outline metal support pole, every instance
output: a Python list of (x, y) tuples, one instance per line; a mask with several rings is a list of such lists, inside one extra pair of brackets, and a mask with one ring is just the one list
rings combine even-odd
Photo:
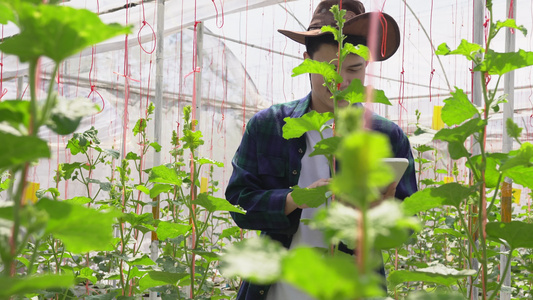
[[(154, 113), (154, 142), (161, 144), (162, 124), (163, 94), (163, 75), (164, 53), (164, 24), (165, 0), (157, 0), (157, 4), (156, 49), (156, 80), (154, 104), (155, 108)], [(157, 261), (158, 255), (159, 242), (156, 233), (152, 231), (152, 235), (150, 249), (150, 256), (153, 261)], [(155, 220), (159, 219), (159, 199), (158, 197), (156, 200), (158, 204), (153, 207), (152, 212)], [(153, 166), (161, 165), (161, 152), (155, 152), (154, 157)], [(154, 300), (158, 298), (156, 292), (150, 292), (149, 300)]]
[(196, 41), (196, 69), (194, 73), (195, 77), (195, 93), (196, 97), (193, 101), (195, 106), (195, 115), (192, 117), (197, 120), (198, 124), (195, 129), (198, 130), (200, 129), (201, 114), (202, 106), (202, 72), (201, 72), (203, 65), (203, 44), (204, 26), (202, 22), (197, 24)]
[[(507, 103), (504, 104), (503, 121), (503, 142), (502, 149), (504, 153), (513, 150), (513, 140), (506, 132), (506, 121), (510, 118), (514, 121), (514, 70), (504, 75), (504, 92), (507, 96)], [(509, 178), (505, 178), (502, 189), (502, 205), (501, 209), (502, 221), (507, 223), (511, 222), (512, 203), (512, 180)], [(510, 264), (508, 269), (504, 269), (507, 263), (507, 256), (504, 254), (511, 250), (503, 245), (501, 245), (500, 266), (500, 280), (503, 280), (503, 286), (511, 287)], [(506, 28), (505, 31), (505, 52), (515, 52), (515, 47), (516, 37), (510, 29)], [(512, 18), (516, 17), (517, 0), (507, 0), (506, 7), (506, 11), (512, 12)], [(511, 296), (509, 292), (502, 291), (500, 294), (500, 300), (510, 300)]]
[[(485, 0), (474, 0), (473, 23), (473, 42), (480, 45), (484, 46), (484, 29), (483, 25), (484, 21), (485, 4)], [(480, 72), (473, 72), (472, 98), (473, 102), (477, 107), (482, 107), (483, 100), (482, 99), (482, 80)], [(470, 299), (477, 300), (479, 295), (479, 290), (476, 286), (472, 286), (472, 295)], [(477, 259), (473, 258), (472, 261), (472, 265), (475, 270), (479, 270), (479, 263)], [(475, 145), (473, 149), (473, 155), (480, 154), (480, 149), (479, 145)], [(479, 246), (479, 242), (480, 241), (476, 240), (475, 244), (470, 246), (476, 248)], [(476, 278), (476, 281), (469, 283), (473, 285), (479, 282)]]

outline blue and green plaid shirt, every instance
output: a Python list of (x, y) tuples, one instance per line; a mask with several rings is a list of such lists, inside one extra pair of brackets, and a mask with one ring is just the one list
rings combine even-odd
[[(287, 103), (274, 105), (267, 109), (261, 111), (252, 117), (248, 123), (240, 145), (232, 161), (233, 172), (226, 190), (226, 200), (235, 205), (239, 205), (247, 211), (246, 215), (238, 214), (232, 214), (233, 219), (240, 228), (255, 230), (261, 230), (262, 234), (282, 243), (286, 248), (290, 246), (293, 234), (297, 231), (301, 214), (301, 209), (297, 209), (286, 217), (284, 212), (286, 196), (291, 191), (291, 187), (298, 184), (301, 167), (301, 161), (306, 151), (306, 145), (305, 136), (295, 139), (285, 140), (282, 135), (283, 120), (287, 117), (298, 118), (308, 111), (310, 103), (310, 93), (305, 98)], [(396, 191), (396, 197), (403, 200), (417, 190), (414, 162), (408, 138), (398, 125), (389, 120), (374, 114), (372, 122), (372, 129), (384, 133), (389, 137), (394, 156), (409, 159), (409, 165), (403, 177), (398, 184)], [(245, 282), (239, 292), (238, 299), (265, 299), (269, 286), (250, 285)]]

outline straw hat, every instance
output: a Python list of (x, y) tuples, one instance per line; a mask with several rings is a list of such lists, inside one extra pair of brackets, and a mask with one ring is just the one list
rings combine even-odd
[(394, 19), (389, 15), (384, 13), (378, 12), (365, 13), (365, 9), (363, 4), (359, 0), (323, 0), (318, 5), (314, 13), (307, 31), (302, 32), (279, 29), (278, 31), (298, 43), (305, 44), (305, 37), (313, 37), (332, 33), (320, 31), (322, 27), (328, 25), (337, 27), (333, 14), (329, 11), (332, 5), (338, 5), (342, 2), (342, 9), (347, 11), (345, 17), (346, 21), (343, 30), (343, 34), (364, 37), (368, 42), (368, 37), (370, 33), (370, 24), (373, 17), (378, 18), (377, 49), (370, 49), (374, 60), (379, 61), (386, 60), (394, 54), (398, 48), (400, 43), (400, 33), (398, 25)]

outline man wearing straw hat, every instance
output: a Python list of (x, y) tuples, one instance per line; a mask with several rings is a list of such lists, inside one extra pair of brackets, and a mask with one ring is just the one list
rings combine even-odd
[[(233, 204), (238, 204), (247, 211), (246, 215), (232, 214), (235, 221), (241, 228), (257, 230), (282, 244), (287, 248), (292, 248), (298, 245), (307, 245), (313, 247), (325, 247), (321, 233), (300, 223), (300, 218), (311, 218), (315, 209), (296, 205), (291, 196), (291, 186), (297, 186), (310, 188), (329, 184), (330, 173), (326, 158), (322, 156), (309, 156), (315, 143), (320, 139), (318, 132), (308, 132), (300, 138), (287, 140), (282, 137), (282, 128), (286, 117), (298, 118), (311, 109), (320, 112), (333, 112), (334, 106), (330, 91), (324, 85), (322, 75), (310, 74), (311, 92), (303, 99), (273, 106), (256, 114), (248, 123), (240, 145), (232, 161), (233, 172), (226, 191), (226, 198)], [(347, 37), (345, 41), (356, 45), (361, 44), (369, 46), (373, 59), (379, 61), (386, 60), (396, 52), (400, 42), (400, 35), (398, 25), (391, 16), (383, 13), (366, 13), (363, 4), (357, 0), (324, 0), (319, 3), (314, 13), (308, 30), (304, 32), (282, 30), (278, 31), (298, 43), (306, 45), (305, 58), (328, 62), (337, 58), (338, 45), (332, 34), (320, 31), (322, 27), (328, 25), (336, 27), (336, 23), (330, 10), (331, 6), (342, 4), (342, 9), (347, 10), (343, 32)], [(416, 182), (413, 159), (408, 139), (398, 126), (385, 118), (372, 115), (372, 129), (384, 133), (389, 137), (395, 157), (408, 158), (409, 165), (402, 179), (396, 184), (391, 185), (384, 196), (404, 199), (416, 191)], [(236, 299), (254, 300), (259, 299), (310, 299), (306, 294), (286, 284), (278, 283), (271, 286), (257, 285), (244, 281)], [(341, 75), (344, 79), (340, 89), (344, 89), (352, 80), (357, 79), (364, 83), (367, 62), (361, 57), (350, 53), (342, 65)], [(378, 18), (377, 29), (370, 35), (371, 19)], [(353, 254), (352, 250), (341, 244), (339, 250)], [(346, 106), (349, 102), (341, 101), (338, 106)], [(370, 46), (369, 40), (374, 41), (375, 48)]]

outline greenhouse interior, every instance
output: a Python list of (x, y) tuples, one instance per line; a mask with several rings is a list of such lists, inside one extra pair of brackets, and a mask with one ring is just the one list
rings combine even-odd
[[(0, 0), (0, 213), (0, 299), (458, 299), (533, 299), (533, 216), (531, 206), (533, 179), (533, 3), (521, 0), (360, 0), (368, 13), (368, 47), (336, 46), (350, 53), (318, 66), (309, 64), (307, 47), (277, 30), (307, 32), (319, 0)], [(313, 152), (327, 163), (325, 186), (300, 186), (304, 175), (275, 189), (264, 187), (297, 174), (279, 153), (289, 153), (292, 142), (280, 142), (267, 131), (279, 125), (286, 140), (309, 141), (310, 131), (320, 135)], [(329, 113), (306, 109), (299, 118), (285, 118), (280, 125), (265, 119), (270, 107), (283, 108), (315, 91), (311, 78), (322, 75), (336, 108)], [(368, 124), (376, 119), (397, 124), (410, 143), (407, 171), (417, 180), (403, 197), (397, 196), (407, 183), (392, 176), (395, 166), (384, 162), (398, 147)], [(263, 197), (261, 204), (273, 206), (281, 190), (293, 203), (298, 214), (295, 225), (320, 233), (320, 246), (305, 243), (289, 246), (281, 240), (295, 233), (290, 229), (257, 224), (292, 222), (291, 214), (277, 215), (250, 204), (253, 197)], [(343, 92), (340, 64), (356, 57), (366, 60), (361, 88)], [(387, 15), (396, 21), (400, 39), (392, 56), (382, 61), (370, 44), (379, 43), (383, 55), (386, 36), (395, 29)], [(338, 0), (337, 11), (326, 12), (350, 24), (350, 4), (359, 0)], [(243, 168), (264, 168), (257, 177)], [(338, 108), (338, 101), (361, 104)]]

